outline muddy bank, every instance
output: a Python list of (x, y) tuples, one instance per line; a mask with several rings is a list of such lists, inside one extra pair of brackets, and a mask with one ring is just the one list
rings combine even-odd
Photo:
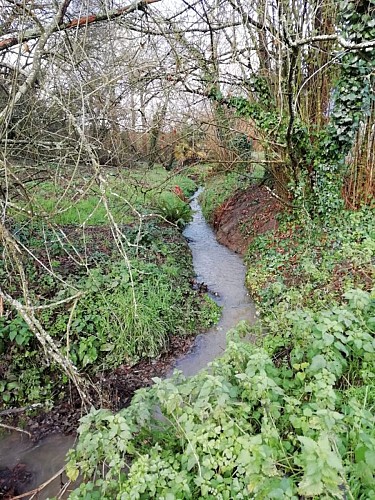
[(277, 228), (277, 222), (276, 217), (278, 213), (282, 211), (282, 205), (269, 191), (265, 186), (252, 186), (243, 191), (237, 192), (216, 209), (213, 216), (213, 225), (218, 241), (237, 253), (244, 255), (250, 243), (255, 236)]
[[(173, 336), (170, 340), (168, 350), (155, 359), (145, 359), (134, 365), (124, 364), (113, 372), (103, 373), (97, 376), (94, 382), (101, 392), (104, 402), (103, 407), (116, 411), (128, 405), (135, 391), (142, 387), (146, 387), (152, 384), (152, 378), (165, 376), (177, 360), (188, 352), (194, 341), (194, 336)], [(55, 405), (50, 411), (16, 412), (13, 415), (11, 411), (5, 413), (0, 412), (1, 423), (17, 427), (21, 427), (29, 433), (32, 441), (37, 442), (51, 434), (60, 434), (69, 435), (75, 433), (80, 419), (85, 412), (80, 399), (74, 388), (72, 388), (70, 396), (60, 403)]]
[[(45, 481), (54, 478), (39, 494), (38, 498), (42, 499), (53, 496), (67, 483), (67, 479), (62, 469), (67, 451), (73, 446), (80, 419), (86, 412), (76, 391), (72, 389), (70, 398), (55, 406), (48, 412), (40, 412), (34, 415), (28, 415), (20, 413), (1, 416), (1, 423), (7, 423), (13, 426), (22, 426), (29, 434), (15, 432), (1, 436), (0, 449), (0, 498), (9, 499), (26, 492), (32, 491)], [(106, 402), (100, 406), (116, 411), (128, 405), (137, 389), (151, 385), (153, 377), (165, 377), (178, 358), (183, 357), (190, 349), (194, 341), (194, 336), (175, 336), (170, 339), (169, 350), (154, 360), (143, 360), (135, 365), (123, 365), (113, 372), (106, 374), (102, 374), (94, 381), (97, 387), (101, 390), (103, 398)], [(56, 474), (60, 469), (62, 473)]]

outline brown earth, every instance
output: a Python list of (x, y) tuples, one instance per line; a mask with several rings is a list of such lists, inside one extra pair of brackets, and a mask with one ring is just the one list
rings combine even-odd
[(213, 226), (216, 232), (218, 241), (243, 256), (248, 246), (255, 236), (270, 230), (275, 230), (277, 227), (276, 215), (282, 210), (282, 205), (271, 193), (266, 186), (261, 186), (257, 187), (251, 186), (245, 190), (236, 192), (233, 196), (217, 208), (213, 216)]

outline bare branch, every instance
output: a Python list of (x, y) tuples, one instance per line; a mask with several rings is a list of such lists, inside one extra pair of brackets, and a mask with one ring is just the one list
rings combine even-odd
[[(64, 16), (64, 12), (66, 11), (66, 1), (62, 6), (53, 27), (50, 31), (50, 34), (62, 31), (86, 27), (90, 24), (106, 21), (120, 17), (141, 9), (151, 4), (161, 1), (162, 0), (141, 0), (135, 2), (132, 4), (123, 8), (112, 11), (108, 11), (104, 14), (92, 15), (75, 19), (65, 24), (61, 22)], [(0, 52), (5, 51), (14, 46), (42, 36), (42, 31), (33, 29), (31, 30), (26, 30), (22, 33), (0, 40)]]

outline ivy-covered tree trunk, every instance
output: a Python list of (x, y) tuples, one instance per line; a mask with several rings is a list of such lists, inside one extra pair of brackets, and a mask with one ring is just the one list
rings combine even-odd
[(341, 61), (341, 73), (332, 95), (333, 109), (329, 124), (321, 141), (315, 167), (316, 175), (316, 181), (313, 194), (313, 209), (323, 216), (343, 206), (343, 199), (342, 192), (344, 179), (347, 172), (347, 157), (351, 150), (356, 139), (357, 132), (371, 113), (371, 108), (374, 97), (373, 90), (374, 86), (375, 46), (363, 47), (360, 45), (375, 39), (375, 0), (345, 0), (340, 3), (339, 24), (342, 37), (355, 46), (353, 49), (343, 54)]

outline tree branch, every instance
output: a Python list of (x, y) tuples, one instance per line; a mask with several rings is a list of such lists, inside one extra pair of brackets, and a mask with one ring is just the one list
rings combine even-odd
[[(92, 15), (75, 19), (67, 23), (63, 24), (62, 22), (65, 5), (64, 3), (62, 11), (59, 16), (59, 23), (56, 23), (51, 33), (70, 30), (71, 29), (85, 27), (90, 24), (113, 19), (129, 14), (134, 11), (141, 9), (146, 6), (160, 1), (162, 0), (139, 0), (134, 2), (130, 5), (119, 9), (107, 12), (103, 14)], [(28, 40), (40, 38), (42, 34), (41, 30), (37, 29), (30, 29), (7, 38), (0, 40), (0, 52), (5, 51), (14, 46), (28, 41)]]
[(348, 50), (360, 50), (368, 48), (375, 48), (375, 40), (371, 40), (364, 42), (356, 44), (348, 42), (342, 37), (333, 33), (332, 35), (319, 35), (306, 38), (302, 39), (298, 39), (291, 43), (291, 47), (297, 47), (309, 44), (316, 42), (337, 41), (339, 45)]

